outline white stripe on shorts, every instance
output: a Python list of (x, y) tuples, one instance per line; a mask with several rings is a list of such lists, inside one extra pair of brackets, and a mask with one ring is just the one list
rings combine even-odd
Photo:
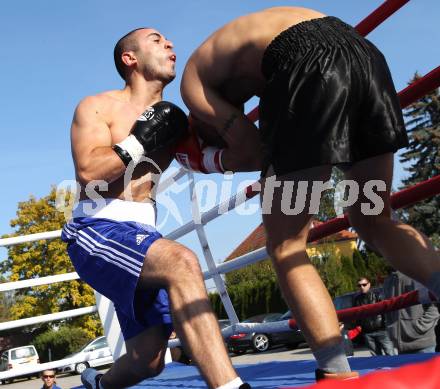
[[(141, 264), (125, 254), (118, 251), (110, 247), (106, 247), (106, 246), (96, 241), (88, 235), (82, 231), (71, 232), (75, 229), (71, 226), (65, 225), (65, 233), (70, 236), (76, 238), (77, 243), (83, 248), (90, 254), (92, 254), (96, 252), (99, 257), (106, 260), (108, 262), (115, 264), (119, 267), (126, 270), (132, 274), (138, 276), (142, 268), (142, 264)], [(129, 261), (127, 261), (120, 257), (126, 257)], [(112, 250), (116, 255), (111, 252)], [(130, 269), (134, 269), (135, 273), (134, 271)]]
[[(77, 231), (73, 234), (78, 240), (82, 237), (87, 239), (86, 240), (82, 239), (86, 243), (91, 242), (91, 247), (96, 246), (102, 248), (101, 252), (108, 252), (108, 255), (117, 260), (111, 253), (117, 254), (120, 258), (120, 262), (124, 264), (127, 263), (128, 265), (133, 264), (136, 268), (140, 268), (143, 266), (139, 262), (132, 258), (128, 255), (112, 247), (106, 245), (97, 241), (83, 230)], [(126, 246), (105, 237), (98, 233), (90, 227), (86, 227), (101, 237), (105, 240), (114, 243), (118, 243), (118, 245), (138, 255), (139, 255), (143, 260), (146, 256)], [(73, 227), (69, 226), (68, 230), (73, 230)]]
[(110, 258), (119, 261), (123, 265), (125, 265), (140, 271), (142, 264), (136, 261), (127, 255), (111, 247), (106, 246), (101, 243), (96, 241), (84, 232), (80, 231), (76, 239), (79, 240), (95, 251), (105, 254)]
[(111, 263), (120, 268), (126, 271), (131, 274), (136, 275), (134, 276), (138, 277), (140, 272), (136, 272), (128, 268), (127, 268), (118, 262), (114, 261), (110, 259), (104, 255), (97, 253), (92, 250), (91, 250), (81, 242), (77, 240), (77, 244), (80, 246), (90, 254), (101, 258), (105, 261)]
[(128, 255), (113, 247), (104, 244), (98, 241), (85, 231), (88, 229), (103, 239), (131, 252), (142, 258), (146, 257), (137, 251), (132, 249), (129, 247), (106, 237), (102, 235), (91, 227), (88, 227), (84, 230), (77, 231), (72, 225), (65, 224), (65, 231), (66, 235), (76, 238), (77, 243), (90, 254), (95, 254), (99, 257), (125, 270), (134, 275), (138, 276), (142, 268), (143, 263), (137, 261)]
[[(128, 250), (141, 257), (142, 258), (146, 257), (145, 256), (144, 254), (137, 252), (139, 251), (133, 250), (133, 249), (118, 242), (111, 239), (107, 238), (99, 233), (91, 227), (87, 227), (87, 229), (89, 229), (103, 239), (109, 242), (111, 242), (123, 248)], [(144, 234), (149, 235), (147, 232)]]

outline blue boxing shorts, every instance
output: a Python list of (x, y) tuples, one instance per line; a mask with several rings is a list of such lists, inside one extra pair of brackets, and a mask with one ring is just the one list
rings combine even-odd
[(150, 203), (141, 203), (112, 199), (105, 199), (105, 203), (97, 204), (90, 200), (81, 201), (73, 212), (72, 218), (64, 227), (62, 233), (62, 240), (68, 244), (67, 250), (71, 260), (79, 276), (99, 293), (105, 296), (113, 302), (125, 341), (132, 338), (151, 326), (164, 325), (169, 336), (172, 331), (172, 321), (167, 290), (154, 288), (138, 290), (137, 285), (146, 254), (151, 245), (163, 236), (155, 228), (155, 206)]

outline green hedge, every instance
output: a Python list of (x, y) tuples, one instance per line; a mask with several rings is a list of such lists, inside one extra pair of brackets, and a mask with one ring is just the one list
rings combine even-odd
[[(275, 280), (266, 280), (253, 284), (245, 284), (235, 285), (228, 288), (228, 292), (234, 307), (241, 321), (254, 315), (263, 313), (276, 312), (284, 313), (288, 309), (281, 295), (281, 292), (277, 283)], [(210, 299), (215, 312), (219, 318), (227, 318), (227, 316), (218, 294), (212, 293)]]
[[(281, 294), (272, 265), (269, 259), (227, 274), (226, 279), (227, 290), (238, 316), (241, 321), (256, 314), (274, 312), (285, 312), (288, 308)], [(383, 279), (389, 271), (388, 266), (384, 259), (369, 251), (360, 252), (355, 250), (352, 257), (336, 255), (329, 245), (329, 251), (320, 256), (311, 259), (317, 269), (332, 298), (356, 290), (357, 279), (364, 276), (368, 277), (375, 286), (382, 283)], [(215, 312), (219, 318), (226, 318), (226, 313), (217, 293), (211, 293), (209, 297)]]
[(51, 329), (37, 336), (33, 343), (37, 349), (41, 363), (49, 361), (49, 350), (50, 348), (51, 360), (56, 360), (61, 359), (68, 355), (77, 351), (88, 342), (92, 340), (83, 329), (76, 327), (70, 327), (64, 326), (56, 330)]

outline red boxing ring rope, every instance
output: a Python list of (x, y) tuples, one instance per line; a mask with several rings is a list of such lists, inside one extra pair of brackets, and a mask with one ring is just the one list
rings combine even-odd
[(401, 91), (399, 93), (400, 104), (402, 108), (404, 108), (440, 86), (440, 66), (438, 66), (423, 77), (413, 83)]
[(374, 11), (359, 23), (355, 28), (362, 36), (365, 36), (373, 30), (385, 20), (409, 1), (410, 0), (387, 0), (380, 6)]
[[(372, 304), (371, 304), (343, 309), (337, 311), (338, 319), (343, 322), (353, 321), (397, 310), (428, 302), (426, 301), (421, 301), (418, 289), (410, 292), (388, 299)], [(289, 327), (293, 329), (298, 328), (295, 319), (289, 319)], [(436, 301), (432, 296), (431, 300), (432, 302)]]
[[(396, 209), (408, 206), (422, 200), (433, 196), (440, 193), (440, 175), (437, 176), (396, 193), (392, 194), (390, 199), (392, 208)], [(350, 225), (346, 216), (340, 218), (336, 218), (312, 228), (309, 233), (308, 242), (317, 240), (340, 231), (349, 227)]]

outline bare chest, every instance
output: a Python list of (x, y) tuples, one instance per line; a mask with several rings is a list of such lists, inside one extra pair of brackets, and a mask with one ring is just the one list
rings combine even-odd
[(112, 144), (118, 143), (124, 139), (128, 136), (135, 122), (139, 115), (140, 114), (132, 109), (116, 109), (109, 113), (108, 118), (108, 123), (111, 134), (112, 140)]

